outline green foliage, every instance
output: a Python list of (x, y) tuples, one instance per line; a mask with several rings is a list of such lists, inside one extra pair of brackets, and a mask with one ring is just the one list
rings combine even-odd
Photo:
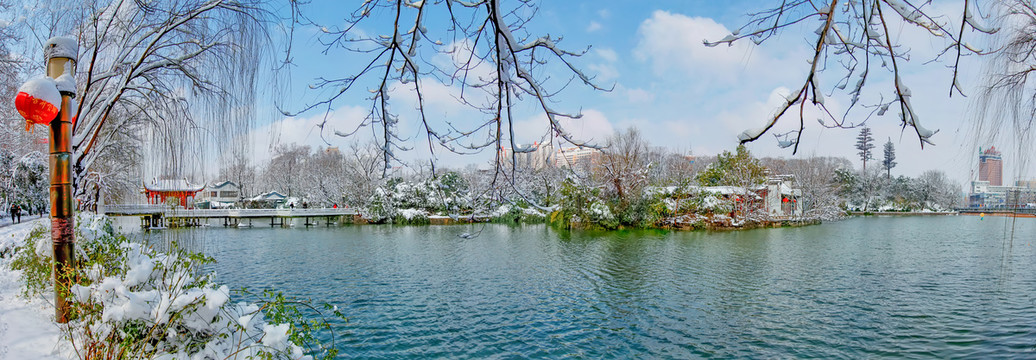
[(384, 223), (392, 219), (396, 212), (396, 210), (392, 200), (389, 196), (387, 192), (380, 188), (374, 190), (374, 193), (370, 200), (368, 205), (364, 210), (364, 216), (372, 223)]
[(582, 222), (582, 219), (587, 219), (586, 210), (590, 208), (591, 203), (596, 202), (599, 193), (598, 189), (589, 187), (577, 182), (573, 178), (568, 178), (562, 181), (560, 189), (560, 208), (556, 213), (551, 215), (551, 223), (558, 226), (566, 228), (572, 228), (574, 224)]
[(42, 256), (36, 252), (37, 246), (47, 246), (51, 241), (47, 227), (41, 226), (37, 226), (31, 230), (23, 245), (15, 249), (15, 255), (10, 265), (11, 269), (21, 271), (21, 277), (26, 285), (21, 294), (27, 298), (39, 295), (52, 286), (51, 281), (52, 281), (51, 274), (54, 262), (52, 256)]
[[(285, 324), (290, 325), (289, 338), (291, 342), (310, 350), (310, 354), (315, 353), (317, 359), (332, 360), (338, 355), (338, 349), (333, 346), (335, 342), (335, 336), (331, 321), (347, 322), (347, 318), (337, 307), (327, 303), (322, 303), (323, 312), (320, 308), (313, 306), (311, 300), (287, 297), (280, 291), (264, 290), (259, 302), (263, 304), (261, 308), (270, 323)], [(329, 344), (322, 343), (317, 336), (320, 332), (326, 332), (330, 334)], [(240, 291), (245, 294), (250, 294), (245, 288)], [(325, 315), (325, 310), (332, 319)]]
[[(430, 219), (426, 214), (422, 213), (417, 213), (412, 215), (408, 218), (397, 212), (397, 214), (393, 217), (392, 222), (393, 224), (402, 225), (426, 225), (430, 224)], [(412, 208), (407, 210), (413, 210)]]
[(740, 186), (753, 185), (761, 183), (765, 180), (765, 168), (758, 159), (754, 158), (744, 145), (739, 145), (734, 153), (726, 151), (717, 156), (717, 160), (703, 171), (696, 176), (697, 183), (702, 186), (716, 186), (735, 185)]
[(495, 216), (490, 219), (490, 222), (504, 224), (514, 224), (523, 223), (527, 224), (538, 223), (543, 223), (547, 220), (547, 216), (544, 215), (530, 204), (523, 200), (517, 200), (514, 204), (502, 205), (508, 207), (507, 211), (502, 214)]
[[(321, 359), (334, 359), (339, 352), (334, 346), (334, 333), (327, 315), (344, 323), (345, 317), (334, 307), (324, 303), (322, 311), (308, 301), (288, 298), (281, 293), (267, 291), (261, 299), (261, 306), (230, 302), (226, 288), (213, 285), (211, 274), (201, 274), (201, 265), (214, 262), (214, 258), (184, 250), (175, 243), (168, 252), (161, 253), (132, 241), (122, 234), (115, 232), (107, 219), (89, 219), (81, 222), (82, 216), (76, 223), (78, 273), (71, 280), (75, 285), (67, 295), (72, 301), (72, 320), (65, 329), (78, 357), (84, 359), (127, 359), (150, 358), (166, 354), (201, 354), (211, 344), (226, 341), (244, 357), (278, 359), (292, 357), (291, 351), (272, 348), (259, 341), (265, 332), (262, 324), (289, 324), (289, 340), (307, 353)], [(16, 252), (10, 267), (21, 271), (26, 287), (23, 292), (27, 296), (37, 296), (52, 288), (51, 268), (54, 262), (46, 251), (51, 244), (47, 228), (42, 226), (33, 229)], [(105, 311), (106, 306), (116, 303), (116, 314), (124, 311), (117, 299), (124, 296), (126, 300), (152, 296), (170, 301), (164, 305), (148, 302), (164, 315), (111, 317)], [(108, 283), (119, 283), (121, 296), (103, 288)], [(269, 321), (240, 321), (243, 316), (269, 317)], [(330, 341), (325, 343), (317, 338), (325, 333), (330, 333)]]

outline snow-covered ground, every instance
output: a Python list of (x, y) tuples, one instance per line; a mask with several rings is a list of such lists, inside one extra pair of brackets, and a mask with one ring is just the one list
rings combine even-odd
[[(0, 216), (0, 228), (11, 225), (13, 225), (12, 220), (9, 215), (5, 214), (6, 215)], [(21, 219), (23, 221), (20, 223), (26, 223), (41, 218), (41, 215), (35, 215), (29, 216), (23, 215)]]
[[(19, 294), (24, 286), (18, 273), (9, 269), (10, 258), (0, 258), (0, 359), (67, 359), (71, 357), (59, 350), (64, 343), (59, 326), (54, 321), (54, 312), (51, 300), (40, 297), (26, 299)], [(0, 227), (0, 248), (13, 242), (21, 242), (32, 228), (39, 224), (46, 224), (46, 219), (37, 218), (33, 220), (11, 225), (7, 222), (4, 227)]]
[[(37, 225), (47, 226), (46, 217), (0, 228), (0, 284), (0, 359), (74, 359), (78, 357), (68, 334), (83, 348), (83, 344), (97, 345), (103, 353), (109, 346), (115, 351), (130, 351), (129, 358), (152, 350), (140, 344), (153, 344), (155, 352), (149, 355), (157, 359), (244, 359), (248, 358), (311, 359), (303, 349), (290, 341), (291, 325), (268, 323), (258, 305), (242, 302), (232, 303), (228, 286), (211, 283), (207, 275), (197, 275), (194, 261), (183, 252), (160, 253), (139, 243), (126, 242), (113, 233), (106, 217), (81, 214), (77, 218), (77, 242), (116, 244), (121, 251), (108, 254), (121, 263), (110, 269), (95, 264), (83, 273), (92, 280), (83, 285), (75, 285), (70, 290), (76, 302), (84, 305), (83, 309), (99, 309), (99, 313), (87, 310), (67, 326), (55, 324), (51, 291), (27, 299), (21, 295), (25, 285), (19, 272), (11, 269), (12, 250), (25, 244), (36, 250), (27, 256), (49, 259), (50, 239), (35, 238), (35, 244), (26, 244), (26, 238)], [(108, 343), (109, 335), (138, 330), (141, 323), (151, 327), (139, 331), (150, 336), (141, 343), (119, 342), (122, 335), (115, 335), (116, 342)]]

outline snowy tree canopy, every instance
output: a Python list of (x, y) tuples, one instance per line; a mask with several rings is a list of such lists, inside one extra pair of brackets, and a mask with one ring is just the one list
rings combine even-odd
[[(76, 66), (76, 119), (72, 136), (74, 183), (77, 198), (90, 200), (105, 187), (126, 181), (110, 181), (114, 172), (128, 172), (125, 168), (107, 166), (126, 158), (144, 160), (151, 176), (185, 176), (196, 170), (214, 139), (234, 139), (235, 135), (247, 130), (252, 122), (257, 68), (261, 67), (268, 13), (257, 0), (165, 0), (72, 2), (44, 1), (25, 5), (23, 28), (44, 40), (55, 35), (68, 35), (78, 42), (78, 62)], [(40, 46), (26, 49), (26, 57), (43, 60)], [(73, 51), (71, 46), (61, 46), (62, 50)], [(150, 146), (140, 147), (145, 139)]]

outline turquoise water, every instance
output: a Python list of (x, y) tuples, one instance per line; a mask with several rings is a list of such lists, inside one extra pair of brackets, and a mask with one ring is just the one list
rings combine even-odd
[(739, 358), (865, 358), (882, 357), (943, 358), (1036, 357), (1036, 219), (1017, 219), (1011, 238), (1011, 218), (950, 217), (858, 218), (811, 227), (730, 232), (665, 232), (661, 231), (567, 232), (540, 226), (487, 225), (479, 236), (468, 240), (457, 235), (480, 230), (481, 226), (357, 226), (333, 228), (271, 228), (187, 230), (198, 248), (217, 259), (218, 279), (234, 288), (276, 288), (289, 294), (338, 305), (349, 321), (335, 325), (342, 358)]

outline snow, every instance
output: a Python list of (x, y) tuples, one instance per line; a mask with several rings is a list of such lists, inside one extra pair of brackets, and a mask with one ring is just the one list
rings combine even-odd
[[(46, 218), (0, 228), (0, 282), (0, 359), (75, 359), (75, 351), (68, 336), (78, 339), (76, 343), (82, 344), (89, 338), (99, 339), (114, 331), (121, 331), (128, 324), (169, 324), (169, 332), (158, 346), (164, 350), (156, 355), (155, 359), (233, 359), (256, 358), (263, 353), (274, 353), (276, 358), (312, 359), (304, 355), (301, 348), (289, 340), (290, 324), (267, 324), (258, 305), (243, 303), (232, 304), (228, 286), (211, 284), (209, 276), (192, 277), (194, 270), (186, 265), (179, 254), (160, 253), (139, 243), (123, 242), (118, 245), (125, 250), (123, 266), (128, 270), (120, 276), (112, 269), (91, 268), (85, 272), (94, 282), (88, 286), (77, 285), (70, 289), (75, 301), (91, 303), (102, 308), (102, 314), (91, 322), (90, 314), (70, 323), (65, 329), (53, 321), (54, 312), (49, 300), (42, 297), (26, 299), (18, 295), (25, 286), (18, 271), (10, 269), (12, 249), (24, 245), (31, 228), (48, 225)], [(77, 241), (84, 243), (112, 236), (111, 225), (105, 217), (80, 214), (77, 220), (80, 235)], [(35, 252), (44, 254), (51, 243), (50, 238), (41, 238), (36, 245)]]
[(264, 335), (262, 340), (263, 344), (272, 348), (279, 350), (283, 350), (289, 345), (288, 340), (288, 336), (289, 324), (272, 325), (266, 324), (263, 328)]
[(415, 218), (420, 218), (427, 217), (427, 212), (423, 210), (417, 209), (407, 208), (409, 209), (402, 209), (398, 210), (398, 214), (408, 220), (411, 220)]
[(61, 96), (54, 80), (46, 77), (39, 77), (28, 81), (19, 87), (18, 91), (24, 93), (53, 105), (54, 107), (59, 108), (61, 103)]
[(59, 92), (71, 93), (75, 94), (76, 88), (75, 79), (68, 73), (70, 72), (65, 72), (55, 80), (56, 87)]
[[(26, 299), (19, 295), (24, 284), (20, 281), (20, 273), (9, 269), (10, 257), (0, 257), (0, 359), (67, 359), (71, 357), (64, 353), (61, 346), (61, 329), (53, 320), (53, 309), (48, 299), (37, 297)], [(5, 249), (21, 245), (31, 229), (37, 226), (46, 224), (46, 218), (0, 228), (0, 254), (3, 254)]]
[(77, 61), (79, 49), (77, 41), (75, 39), (68, 37), (54, 37), (48, 40), (44, 47), (44, 51), (45, 59), (49, 59), (55, 57), (59, 57), (70, 58)]
[(490, 214), (491, 217), (500, 217), (508, 213), (511, 209), (511, 205), (509, 204), (502, 204), (497, 208), (493, 211)]

